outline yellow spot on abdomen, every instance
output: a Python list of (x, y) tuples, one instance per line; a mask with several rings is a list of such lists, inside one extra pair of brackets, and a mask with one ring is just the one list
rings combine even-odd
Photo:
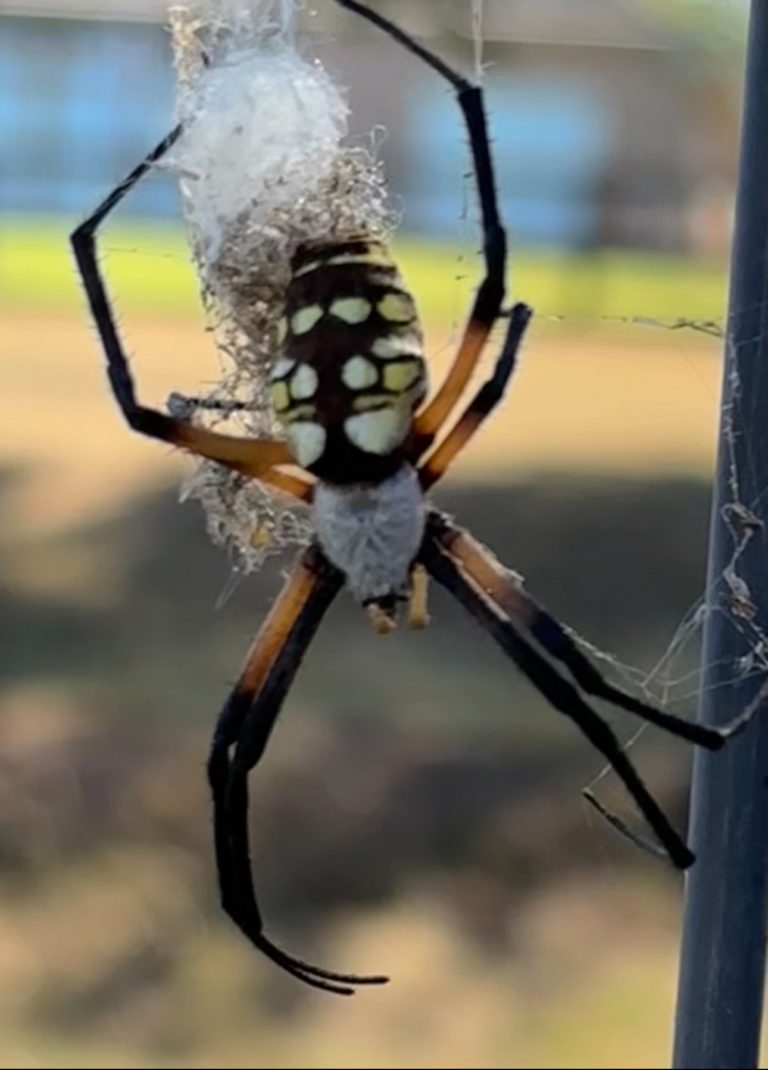
[(405, 323), (412, 321), (415, 317), (415, 308), (412, 300), (408, 295), (397, 293), (389, 293), (378, 302), (377, 307), (379, 314), (384, 318), (392, 322)]
[(289, 425), (287, 433), (294, 453), (299, 464), (303, 467), (308, 467), (315, 463), (322, 455), (324, 451), (327, 437), (326, 429), (318, 423), (311, 421), (298, 421)]
[(372, 345), (371, 352), (382, 359), (394, 359), (405, 356), (412, 356), (421, 353), (422, 348), (420, 340), (414, 335), (401, 336), (393, 333), (393, 335), (385, 335), (375, 340)]
[(318, 374), (314, 367), (305, 363), (301, 363), (290, 381), (290, 389), (292, 397), (296, 400), (306, 400), (314, 396), (318, 386)]
[(404, 392), (422, 378), (423, 372), (421, 360), (410, 360), (387, 365), (384, 369), (384, 384), (387, 389), (399, 393)]
[(347, 360), (343, 366), (341, 374), (343, 383), (352, 390), (363, 390), (376, 384), (378, 380), (378, 369), (373, 362), (362, 356), (356, 355)]
[(370, 316), (372, 306), (369, 300), (361, 297), (347, 297), (335, 300), (331, 305), (329, 310), (332, 315), (352, 325), (360, 324)]
[(355, 412), (364, 412), (373, 409), (389, 406), (393, 404), (393, 400), (390, 394), (365, 394), (355, 397), (352, 401), (352, 407)]
[(404, 439), (408, 431), (410, 422), (407, 414), (400, 408), (390, 406), (386, 408), (349, 417), (345, 420), (344, 427), (349, 440), (362, 451), (379, 455), (385, 455), (393, 451)]
[(324, 315), (324, 311), (321, 306), (316, 304), (307, 306), (294, 313), (291, 319), (291, 329), (294, 335), (301, 335), (310, 331)]
[(275, 412), (280, 413), (285, 412), (290, 406), (291, 400), (288, 388), (285, 382), (280, 381), (272, 384), (270, 388), (270, 394), (271, 402)]
[(295, 367), (296, 361), (291, 359), (283, 357), (277, 360), (271, 371), (271, 378), (273, 381), (285, 378)]

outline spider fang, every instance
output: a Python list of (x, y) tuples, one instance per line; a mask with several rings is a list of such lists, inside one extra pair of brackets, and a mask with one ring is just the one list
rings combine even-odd
[(378, 602), (373, 602), (366, 607), (367, 614), (378, 635), (388, 635), (395, 631), (397, 627), (397, 622), (394, 607), (384, 606)]

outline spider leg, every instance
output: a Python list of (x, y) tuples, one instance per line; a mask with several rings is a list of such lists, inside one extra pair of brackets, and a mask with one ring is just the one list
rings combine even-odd
[(600, 816), (624, 838), (641, 850), (657, 858), (666, 860), (667, 856), (664, 850), (629, 826), (619, 817), (607, 809), (590, 788), (582, 789), (582, 796), (596, 811)]
[(433, 511), (430, 515), (430, 524), (438, 539), (464, 574), (494, 602), (517, 626), (526, 630), (548, 655), (564, 664), (577, 684), (587, 693), (611, 703), (683, 739), (711, 750), (719, 750), (729, 737), (743, 729), (754, 714), (755, 710), (747, 710), (728, 725), (716, 728), (689, 721), (666, 712), (610, 683), (582, 652), (560, 622), (542, 607), (524, 588), (521, 578), (508, 570), (468, 532), (452, 524)]
[(354, 985), (386, 983), (386, 977), (339, 973), (319, 968), (285, 953), (266, 937), (253, 883), (248, 836), (248, 774), (262, 757), (288, 690), (322, 618), (342, 586), (342, 578), (315, 547), (310, 547), (288, 580), (253, 645), (240, 676), (219, 717), (208, 762), (208, 776), (213, 798), (215, 847), (222, 907), (257, 949), (290, 974), (309, 985), (340, 994), (352, 994)]
[(611, 765), (636, 803), (676, 867), (685, 870), (696, 858), (683, 841), (641, 779), (609, 725), (583, 700), (576, 688), (555, 669), (517, 629), (504, 611), (483, 588), (461, 570), (448, 549), (433, 531), (426, 539), (421, 554), (421, 559), (435, 579), (450, 591), (464, 607), (491, 635), (533, 685), (554, 707), (570, 719)]
[(422, 488), (426, 490), (441, 478), (459, 453), (502, 399), (515, 367), (517, 354), (532, 313), (528, 306), (518, 302), (512, 310), (506, 338), (492, 376), (480, 389), (457, 422), (442, 442), (419, 468), (419, 477)]
[(177, 125), (71, 234), (71, 242), (76, 262), (106, 357), (108, 378), (115, 398), (129, 426), (139, 433), (168, 442), (191, 453), (208, 458), (306, 500), (312, 496), (313, 483), (281, 473), (272, 474), (273, 466), (296, 463), (286, 444), (272, 440), (256, 440), (224, 435), (207, 430), (142, 405), (137, 400), (133, 380), (119, 336), (96, 254), (96, 231), (103, 221), (133, 188), (174, 145), (183, 130)]
[(378, 27), (427, 64), (450, 83), (456, 94), (468, 131), (482, 217), (485, 276), (478, 290), (464, 334), (452, 366), (444, 382), (415, 420), (412, 454), (413, 461), (421, 456), (429, 447), (456, 404), (469, 381), (501, 310), (505, 289), (506, 257), (506, 236), (499, 214), (493, 165), (482, 89), (460, 75), (438, 57), (423, 47), (391, 21), (358, 0), (336, 0), (341, 6), (359, 15)]

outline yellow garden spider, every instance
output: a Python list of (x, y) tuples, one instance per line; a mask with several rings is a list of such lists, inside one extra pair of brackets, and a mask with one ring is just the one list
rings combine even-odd
[[(349, 995), (356, 985), (383, 983), (388, 978), (331, 972), (286, 954), (266, 937), (251, 874), (248, 828), (248, 775), (262, 756), (281, 707), (321, 619), (344, 585), (383, 633), (395, 627), (400, 604), (406, 602), (412, 628), (426, 624), (426, 581), (430, 575), (458, 599), (552, 706), (571, 719), (616, 771), (676, 867), (687, 868), (695, 859), (640, 778), (611, 729), (581, 694), (607, 701), (693, 743), (715, 750), (746, 721), (744, 716), (723, 730), (685, 721), (630, 695), (605, 679), (579, 649), (564, 627), (525, 591), (520, 577), (504, 568), (482, 544), (428, 503), (427, 495), (503, 397), (532, 311), (520, 302), (504, 314), (506, 235), (499, 217), (482, 90), (465, 79), (388, 20), (356, 0), (336, 0), (383, 30), (452, 85), (468, 131), (482, 218), (485, 272), (450, 372), (429, 401), (421, 331), (415, 305), (383, 241), (365, 232), (300, 245), (293, 258), (280, 342), (271, 371), (271, 406), (285, 428), (286, 440), (227, 436), (139, 403), (96, 257), (95, 234), (103, 220), (181, 136), (179, 124), (72, 234), (73, 249), (105, 355), (112, 392), (131, 429), (225, 466), (302, 501), (311, 507), (314, 536), (296, 564), (258, 634), (217, 722), (208, 764), (214, 819), (215, 852), (222, 907), (252, 943), (275, 963), (310, 986)], [(508, 314), (506, 336), (493, 373), (452, 425), (448, 426), (498, 319)]]

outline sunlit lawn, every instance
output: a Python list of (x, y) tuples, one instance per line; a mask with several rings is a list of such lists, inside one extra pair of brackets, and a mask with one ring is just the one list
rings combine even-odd
[[(585, 314), (607, 317), (652, 317), (668, 322), (684, 319), (707, 320), (723, 316), (725, 295), (724, 264), (633, 252), (611, 252), (576, 255), (516, 250), (511, 236), (509, 276), (510, 295), (531, 303), (542, 316)], [(197, 297), (183, 232), (177, 226), (160, 223), (119, 222), (105, 226), (101, 240), (115, 287), (135, 312), (185, 314), (197, 308)], [(16, 310), (61, 311), (77, 303), (79, 291), (69, 247), (69, 232), (78, 220), (34, 218), (3, 220), (0, 244), (0, 302)], [(456, 245), (421, 242), (405, 237), (397, 241), (397, 249), (426, 319), (446, 323), (464, 315), (464, 303), (478, 277), (482, 261), (475, 246), (460, 248)]]
[[(708, 477), (712, 464), (720, 374), (721, 340), (694, 329), (663, 329), (682, 319), (703, 323), (723, 315), (724, 265), (694, 263), (670, 257), (612, 253), (574, 258), (514, 251), (510, 258), (510, 294), (533, 303), (537, 314), (506, 402), (460, 460), (451, 478), (509, 481), (541, 471), (618, 473), (638, 476), (692, 474)], [(0, 243), (0, 343), (4, 359), (4, 426), (0, 462), (25, 463), (40, 475), (27, 484), (14, 512), (14, 524), (66, 521), (117, 500), (149, 479), (177, 478), (188, 462), (126, 431), (107, 389), (99, 348), (67, 242), (73, 220), (5, 220)], [(144, 401), (161, 405), (174, 388), (194, 392), (219, 374), (219, 365), (203, 320), (194, 277), (181, 231), (174, 227), (121, 222), (106, 229), (101, 256)], [(398, 245), (406, 277), (420, 300), (426, 325), (432, 382), (438, 382), (448, 366), (476, 284), (481, 261), (476, 252), (403, 240)], [(494, 351), (491, 347), (477, 376), (486, 374)]]

